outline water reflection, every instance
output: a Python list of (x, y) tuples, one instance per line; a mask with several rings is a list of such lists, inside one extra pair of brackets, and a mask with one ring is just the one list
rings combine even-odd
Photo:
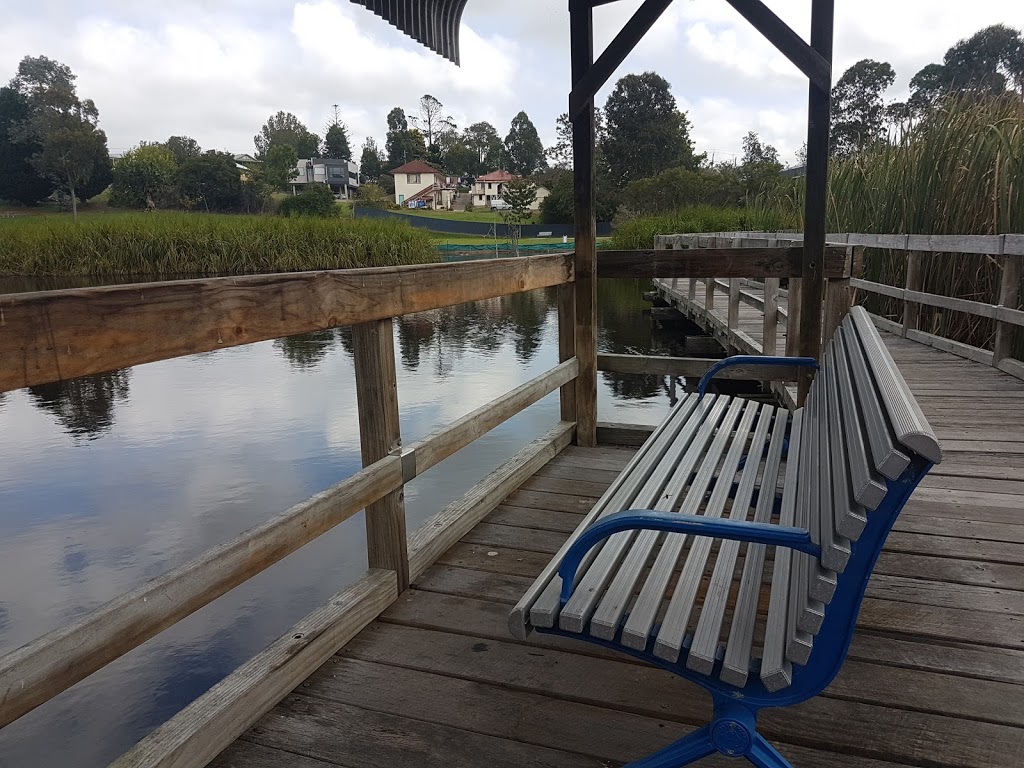
[(78, 438), (93, 439), (111, 428), (114, 422), (114, 412), (116, 403), (127, 401), (129, 394), (130, 370), (119, 370), (70, 380), (55, 382), (29, 387), (28, 391), (35, 405), (53, 415), (58, 423), (70, 434)]
[[(0, 653), (7, 652), (166, 571), (356, 471), (360, 465), (350, 328), (232, 348), (0, 395), (0, 505)], [(107, 763), (354, 578), (366, 567), (362, 519), (357, 516), (38, 710), (0, 731), (0, 766), (97, 768)], [(556, 293), (553, 288), (397, 318), (395, 324), (402, 434), (413, 441), (548, 369), (557, 362)], [(551, 395), (407, 486), (407, 520), (411, 531), (558, 419), (557, 395)], [(674, 331), (652, 326), (642, 281), (599, 282), (600, 350), (615, 353), (672, 351)], [(667, 378), (601, 374), (599, 395), (601, 420), (655, 423), (667, 408)]]

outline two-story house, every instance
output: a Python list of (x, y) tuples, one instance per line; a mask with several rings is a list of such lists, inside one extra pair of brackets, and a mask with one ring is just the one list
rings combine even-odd
[[(472, 201), (475, 207), (485, 209), (490, 207), (492, 200), (503, 199), (505, 190), (508, 182), (518, 177), (504, 170), (498, 170), (475, 178), (472, 191)], [(533, 211), (539, 210), (541, 201), (551, 193), (545, 186), (537, 185), (534, 199), (529, 208)]]
[(358, 188), (360, 184), (358, 163), (348, 160), (323, 158), (299, 159), (296, 168), (296, 175), (289, 181), (293, 194), (300, 192), (307, 184), (320, 183), (328, 185), (334, 193), (348, 199), (352, 197), (352, 192)]
[(423, 207), (439, 210), (449, 210), (457, 193), (456, 180), (421, 160), (413, 160), (389, 172), (395, 179), (395, 201), (397, 205), (405, 207)]

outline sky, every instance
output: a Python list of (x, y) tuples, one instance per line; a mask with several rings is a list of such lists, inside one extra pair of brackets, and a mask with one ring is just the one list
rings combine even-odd
[[(253, 152), (252, 138), (271, 113), (290, 110), (321, 136), (336, 104), (349, 129), (354, 152), (368, 135), (383, 145), (388, 111), (397, 105), (412, 113), (425, 92), (439, 98), (460, 128), (480, 120), (490, 121), (504, 137), (514, 114), (526, 110), (546, 146), (554, 144), (556, 116), (566, 110), (569, 81), (567, 0), (469, 0), (462, 24), (461, 68), (423, 48), (362, 7), (345, 0), (176, 0), (172, 3), (107, 0), (73, 3), (62, 0), (0, 0), (0, 83), (10, 78), (24, 55), (44, 55), (68, 64), (78, 76), (79, 96), (95, 100), (111, 151), (120, 153), (142, 141), (161, 141), (172, 135), (191, 135), (206, 149)], [(631, 72), (656, 71), (668, 80), (679, 105), (689, 114), (696, 150), (726, 161), (740, 157), (742, 137), (751, 129), (780, 150), (783, 161), (792, 162), (804, 139), (807, 90), (806, 79), (723, 0), (676, 0), (597, 96), (601, 105), (618, 77)], [(891, 62), (898, 77), (887, 98), (905, 99), (910, 78), (924, 65), (940, 59), (949, 45), (992, 23), (1024, 27), (1024, 8), (1018, 0), (976, 0), (966, 3), (913, 0), (836, 0), (835, 78), (862, 57)], [(641, 2), (621, 0), (595, 9), (596, 50), (602, 50)], [(810, 0), (767, 0), (770, 7), (802, 35), (809, 28)]]

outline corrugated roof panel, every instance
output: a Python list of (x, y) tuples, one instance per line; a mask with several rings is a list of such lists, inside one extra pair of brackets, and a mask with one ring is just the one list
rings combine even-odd
[(424, 46), (457, 64), (460, 62), (459, 43), (459, 30), (461, 18), (468, 0), (351, 0), (384, 19)]

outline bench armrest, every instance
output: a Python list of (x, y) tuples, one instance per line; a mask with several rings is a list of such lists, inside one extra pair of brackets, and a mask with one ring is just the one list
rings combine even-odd
[(743, 355), (735, 355), (726, 358), (712, 365), (700, 380), (698, 387), (699, 398), (703, 397), (712, 378), (719, 372), (729, 367), (742, 365), (759, 366), (785, 366), (818, 368), (818, 363), (814, 358), (806, 357), (786, 357)]
[(811, 541), (810, 533), (802, 528), (659, 511), (647, 510), (631, 510), (608, 515), (587, 529), (572, 545), (566, 553), (557, 571), (561, 579), (561, 604), (565, 604), (571, 595), (574, 585), (576, 572), (582, 559), (591, 548), (613, 534), (628, 530), (653, 530), (785, 547), (820, 558), (820, 548)]

